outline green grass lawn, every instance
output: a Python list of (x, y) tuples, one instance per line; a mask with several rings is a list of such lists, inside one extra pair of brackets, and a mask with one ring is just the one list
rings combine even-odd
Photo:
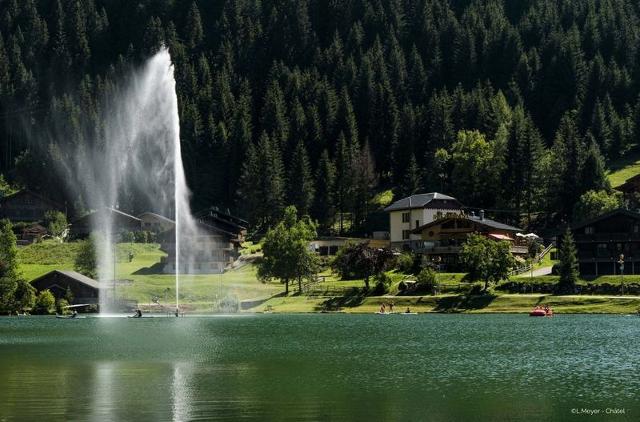
[[(398, 296), (398, 284), (403, 280), (415, 280), (415, 276), (392, 271), (387, 273), (392, 280), (387, 296), (365, 296), (363, 280), (340, 280), (338, 276), (329, 270), (321, 273), (324, 281), (308, 285), (301, 296), (298, 292), (297, 283), (291, 283), (289, 296), (283, 296), (284, 286), (277, 282), (263, 284), (257, 280), (256, 271), (254, 265), (247, 265), (242, 268), (217, 275), (181, 275), (180, 280), (180, 298), (183, 309), (193, 312), (213, 312), (221, 301), (229, 300), (244, 303), (243, 308), (250, 311), (263, 311), (268, 305), (278, 312), (313, 312), (338, 309), (349, 312), (376, 312), (382, 302), (394, 301), (398, 309), (407, 307), (420, 312), (527, 312), (541, 300), (562, 312), (634, 312), (640, 305), (640, 297), (633, 298), (600, 296), (556, 296), (540, 294), (525, 295), (505, 294), (500, 292), (495, 295), (467, 296), (472, 284), (464, 281), (465, 273), (437, 273), (440, 296)], [(156, 310), (170, 310), (175, 304), (175, 275), (159, 273), (160, 262), (164, 254), (157, 244), (136, 244), (124, 243), (118, 245), (117, 262), (117, 274), (120, 281), (116, 287), (119, 298), (137, 301), (143, 307), (151, 307)], [(57, 244), (53, 240), (18, 249), (19, 268), (25, 278), (31, 280), (54, 269), (73, 269), (73, 262), (79, 246), (75, 243)], [(518, 277), (513, 280), (530, 283), (557, 283), (558, 276)], [(602, 276), (590, 281), (581, 280), (579, 284), (620, 284), (620, 276)], [(640, 283), (640, 276), (625, 276), (624, 283)], [(372, 278), (369, 283), (373, 287), (376, 281)], [(542, 266), (551, 265), (550, 260)], [(130, 253), (134, 258), (129, 262)]]
[(628, 179), (640, 173), (640, 153), (634, 153), (615, 161), (611, 162), (609, 166), (610, 170), (607, 176), (613, 188), (621, 185)]
[[(158, 273), (160, 260), (165, 254), (160, 249), (158, 244), (142, 244), (122, 243), (118, 245), (116, 269), (118, 279), (123, 281), (116, 286), (117, 296), (122, 299), (135, 300), (142, 304), (149, 304), (153, 298), (158, 298), (159, 304), (171, 308), (175, 302), (175, 275)], [(221, 300), (230, 298), (237, 301), (260, 298), (265, 299), (284, 290), (280, 283), (260, 283), (257, 279), (254, 266), (248, 265), (237, 270), (229, 271), (224, 274), (184, 275), (180, 276), (180, 299), (188, 310), (211, 311), (214, 305)], [(25, 279), (32, 280), (52, 270), (73, 270), (74, 262), (79, 243), (73, 242), (61, 244), (51, 241), (48, 241), (19, 248), (18, 253), (19, 269)], [(129, 263), (129, 253), (133, 254), (133, 259)]]

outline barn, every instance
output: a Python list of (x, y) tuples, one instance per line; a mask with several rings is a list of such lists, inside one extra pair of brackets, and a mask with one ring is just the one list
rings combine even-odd
[(34, 288), (39, 292), (43, 290), (50, 290), (57, 299), (64, 298), (68, 288), (71, 290), (74, 304), (97, 304), (99, 300), (99, 282), (77, 272), (73, 271), (54, 270), (35, 279), (31, 283)]

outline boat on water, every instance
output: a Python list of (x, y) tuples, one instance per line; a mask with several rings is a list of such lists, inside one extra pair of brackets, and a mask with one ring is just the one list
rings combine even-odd
[(549, 317), (553, 316), (553, 311), (551, 308), (547, 307), (535, 307), (529, 314), (529, 316), (534, 317)]

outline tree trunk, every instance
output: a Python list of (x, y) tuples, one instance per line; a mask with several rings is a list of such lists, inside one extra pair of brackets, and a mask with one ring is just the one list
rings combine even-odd
[(369, 290), (369, 276), (366, 276), (364, 280), (365, 284), (366, 291), (367, 290)]
[(302, 288), (301, 281), (301, 277), (298, 277), (298, 285), (299, 293), (302, 294)]
[(289, 281), (287, 278), (285, 281), (285, 295), (288, 295), (289, 291)]

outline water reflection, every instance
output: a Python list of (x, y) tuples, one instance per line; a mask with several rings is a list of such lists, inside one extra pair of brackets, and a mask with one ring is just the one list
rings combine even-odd
[(222, 420), (254, 419), (263, 420), (515, 420), (566, 420), (572, 407), (602, 406), (629, 408), (626, 419), (634, 420), (640, 410), (640, 379), (631, 375), (640, 372), (640, 358), (632, 342), (640, 333), (636, 320), (610, 317), (559, 317), (551, 321), (534, 321), (518, 316), (429, 316), (412, 318), (381, 318), (350, 316), (274, 316), (215, 319), (159, 319), (155, 321), (78, 321), (70, 324), (40, 319), (16, 322), (0, 318), (0, 420)]
[(189, 364), (183, 363), (173, 363), (173, 375), (171, 385), (172, 408), (173, 422), (180, 422), (192, 419), (191, 414), (192, 387), (191, 382), (191, 375), (192, 368)]

